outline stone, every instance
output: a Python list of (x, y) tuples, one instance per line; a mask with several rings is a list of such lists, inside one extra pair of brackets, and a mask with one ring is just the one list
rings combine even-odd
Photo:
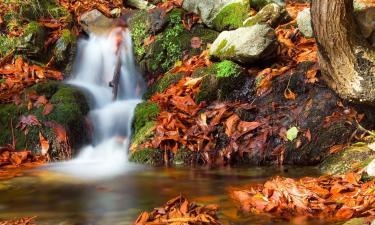
[(307, 8), (302, 11), (298, 13), (297, 18), (297, 22), (298, 28), (305, 37), (310, 38), (314, 36), (312, 25), (312, 22), (310, 8)]
[[(88, 143), (90, 138), (89, 129), (86, 125), (86, 117), (89, 111), (89, 107), (86, 99), (83, 93), (76, 88), (57, 81), (50, 81), (48, 82), (35, 85), (27, 89), (26, 93), (34, 91), (40, 96), (43, 94), (54, 107), (49, 115), (42, 115), (43, 107), (34, 107), (29, 111), (27, 107), (27, 103), (18, 106), (12, 103), (0, 105), (0, 146), (5, 146), (11, 143), (13, 134), (9, 128), (12, 120), (14, 128), (14, 135), (16, 139), (16, 149), (27, 149), (31, 151), (35, 154), (41, 154), (41, 150), (39, 140), (39, 131), (50, 143), (50, 148), (49, 152), (52, 160), (64, 160), (66, 147), (64, 143), (60, 143), (56, 137), (56, 135), (51, 127), (47, 126), (45, 122), (54, 122), (64, 127), (66, 131), (68, 139), (73, 151)], [(22, 130), (16, 128), (20, 116), (35, 115), (42, 125), (30, 127), (26, 136)]]
[(375, 158), (367, 167), (366, 171), (369, 176), (374, 177), (375, 177)]
[(237, 62), (241, 64), (251, 64), (261, 60), (266, 60), (274, 57), (277, 47), (278, 43), (276, 37), (275, 31), (268, 25), (264, 24), (257, 24), (250, 27), (237, 28), (239, 29), (232, 31), (226, 31), (222, 32), (214, 42), (211, 47), (209, 51), (210, 57), (214, 59), (225, 60), (231, 60)]
[(375, 152), (369, 148), (368, 148), (366, 144), (358, 143), (350, 146), (337, 153), (332, 155), (327, 158), (321, 163), (320, 168), (323, 173), (331, 175), (338, 174), (344, 174), (348, 172), (353, 172), (360, 169), (364, 168), (370, 164), (375, 158)]
[(366, 38), (370, 38), (373, 33), (375, 33), (375, 6), (373, 6), (369, 5), (369, 6), (364, 7), (355, 11), (355, 17), (358, 25), (361, 31), (362, 35)]
[(200, 15), (204, 24), (211, 28), (221, 31), (227, 29), (235, 29), (242, 26), (243, 22), (247, 17), (247, 14), (250, 8), (249, 0), (204, 0), (206, 1), (198, 0), (185, 0), (183, 4), (183, 8), (189, 12), (193, 12)]
[(70, 30), (66, 29), (64, 29), (60, 38), (57, 40), (53, 50), (53, 55), (55, 60), (55, 64), (56, 68), (61, 70), (64, 71), (64, 74), (70, 74), (72, 70), (73, 65), (76, 51), (76, 46), (77, 38)]
[(125, 5), (133, 7), (137, 9), (142, 9), (140, 10), (149, 9), (155, 8), (155, 5), (151, 4), (147, 1), (143, 0), (126, 0), (125, 3)]
[(88, 34), (93, 33), (99, 34), (107, 31), (113, 28), (114, 26), (114, 20), (107, 17), (98, 10), (94, 9), (81, 15), (79, 22), (83, 30)]
[(284, 7), (279, 5), (275, 3), (270, 3), (264, 7), (254, 16), (250, 17), (244, 21), (243, 25), (246, 26), (252, 26), (256, 24), (266, 23), (273, 27), (277, 26), (282, 20), (286, 20), (287, 16), (287, 13)]
[(285, 6), (285, 1), (283, 0), (250, 0), (250, 4), (252, 8), (256, 9), (258, 11), (260, 10), (267, 5), (273, 3), (277, 4), (281, 6)]

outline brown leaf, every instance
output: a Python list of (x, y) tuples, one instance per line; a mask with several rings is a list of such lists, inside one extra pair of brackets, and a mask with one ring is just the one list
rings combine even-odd
[(48, 115), (53, 111), (54, 107), (51, 103), (47, 103), (44, 107), (42, 114), (43, 115), (45, 116)]

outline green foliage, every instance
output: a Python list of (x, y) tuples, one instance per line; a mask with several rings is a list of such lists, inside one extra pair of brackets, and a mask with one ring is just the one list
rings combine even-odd
[(215, 64), (215, 68), (217, 72), (216, 75), (219, 78), (233, 77), (237, 77), (241, 72), (241, 67), (235, 63), (231, 61), (227, 60), (225, 60), (217, 64)]
[(8, 0), (8, 3), (13, 4), (15, 5), (18, 10), (19, 11), (15, 12), (13, 16), (18, 19), (24, 20), (22, 19), (33, 21), (31, 20), (36, 20), (40, 18), (55, 18), (55, 19), (69, 15), (69, 12), (64, 8), (58, 5), (60, 4), (54, 0)]
[(138, 150), (131, 153), (129, 159), (129, 161), (137, 163), (149, 165), (154, 166), (160, 166), (163, 162), (163, 153), (161, 150), (157, 149), (154, 149), (148, 148), (146, 149)]
[(148, 20), (147, 13), (147, 12), (142, 10), (137, 12), (136, 12), (134, 16), (131, 19), (129, 23), (131, 29), (131, 33), (134, 46), (134, 51), (135, 55), (138, 60), (138, 61), (142, 59), (145, 53), (144, 41), (146, 38), (149, 28), (147, 21)]
[(243, 22), (247, 17), (247, 15), (249, 8), (249, 4), (245, 2), (238, 2), (227, 5), (223, 8), (218, 15), (214, 18), (213, 23), (215, 29), (219, 30), (234, 29), (238, 28), (242, 26)]
[(18, 47), (20, 43), (20, 40), (17, 38), (12, 37), (8, 37), (8, 36), (4, 34), (0, 34), (0, 58), (4, 56), (8, 53), (15, 49), (16, 49), (17, 45)]
[(295, 140), (298, 136), (299, 131), (297, 127), (293, 127), (289, 129), (286, 134), (287, 135), (287, 139), (290, 141), (291, 141)]
[(138, 104), (135, 110), (134, 116), (134, 120), (133, 124), (134, 128), (134, 132), (137, 133), (149, 122), (155, 120), (160, 112), (160, 110), (157, 104), (155, 103), (144, 102), (139, 104)]
[(178, 74), (172, 73), (166, 73), (162, 78), (157, 81), (151, 86), (149, 87), (143, 97), (144, 99), (148, 99), (152, 97), (154, 94), (158, 93), (162, 93), (170, 86), (177, 83), (180, 80), (184, 77), (184, 74), (182, 73), (176, 73)]

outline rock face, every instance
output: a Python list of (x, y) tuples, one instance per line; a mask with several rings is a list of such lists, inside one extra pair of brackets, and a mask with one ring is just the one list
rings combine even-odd
[(99, 10), (95, 9), (86, 13), (81, 16), (79, 22), (83, 30), (87, 33), (100, 33), (104, 30), (112, 29), (113, 25), (113, 20), (109, 18), (102, 14)]
[(231, 60), (243, 64), (253, 63), (260, 60), (265, 60), (274, 57), (274, 52), (276, 51), (277, 43), (275, 32), (269, 25), (263, 24), (258, 24), (253, 26), (240, 28), (236, 30), (232, 31), (226, 31), (222, 32), (212, 45), (209, 51), (210, 56), (215, 59), (224, 60)]
[[(77, 149), (88, 143), (89, 139), (89, 130), (86, 126), (85, 117), (89, 111), (89, 107), (83, 94), (78, 89), (55, 81), (51, 81), (46, 83), (34, 85), (25, 92), (34, 92), (40, 96), (44, 95), (53, 106), (51, 113), (47, 115), (43, 115), (43, 107), (34, 107), (29, 111), (26, 103), (18, 106), (14, 104), (6, 104), (0, 106), (0, 146), (4, 146), (12, 142), (12, 135), (10, 127), (13, 122), (14, 134), (16, 141), (16, 149), (27, 149), (36, 154), (41, 154), (41, 149), (39, 139), (39, 131), (49, 142), (50, 146), (49, 153), (52, 160), (62, 160), (66, 159), (66, 152), (67, 148), (66, 143), (61, 142), (54, 131), (53, 124), (57, 124), (64, 128), (69, 142), (73, 149)], [(34, 115), (40, 122), (40, 126), (29, 126), (29, 132), (26, 134), (20, 129), (17, 126), (21, 116), (29, 116)]]
[(306, 8), (306, 9), (298, 13), (297, 20), (298, 27), (302, 34), (306, 37), (310, 38), (314, 36), (313, 30), (312, 27), (312, 22), (310, 8)]
[(250, 7), (249, 0), (204, 0), (206, 1), (198, 0), (185, 0), (183, 4), (183, 8), (189, 12), (193, 12), (200, 15), (203, 21), (208, 27), (213, 28), (219, 31), (227, 29), (235, 29), (241, 26), (243, 22), (246, 18)]
[(286, 20), (287, 16), (287, 13), (284, 7), (279, 5), (275, 3), (271, 3), (262, 8), (255, 16), (250, 17), (244, 21), (243, 25), (246, 26), (252, 26), (256, 24), (266, 23), (273, 27), (277, 26), (281, 20)]

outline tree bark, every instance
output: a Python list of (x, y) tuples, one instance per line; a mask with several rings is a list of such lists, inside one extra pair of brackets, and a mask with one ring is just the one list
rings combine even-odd
[(357, 29), (353, 13), (353, 0), (312, 0), (311, 12), (313, 27), (319, 51), (318, 58), (324, 80), (341, 98), (357, 103), (362, 103), (375, 105), (375, 52)]

